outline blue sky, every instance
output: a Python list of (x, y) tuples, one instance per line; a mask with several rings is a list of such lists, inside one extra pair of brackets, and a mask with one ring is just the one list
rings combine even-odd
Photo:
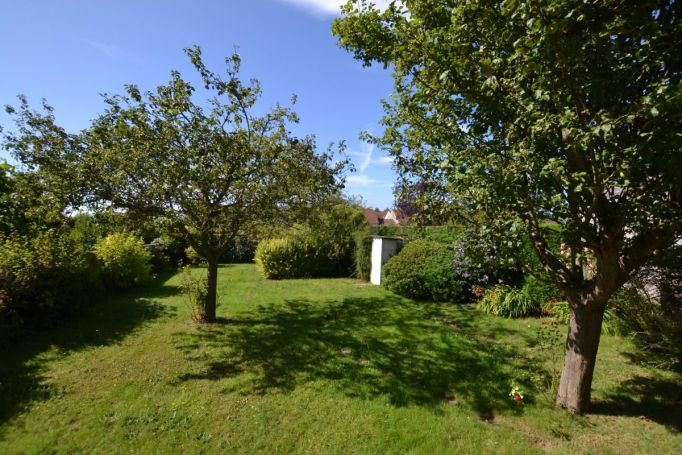
[[(264, 87), (261, 107), (267, 109), (277, 101), (287, 103), (293, 93), (298, 96), (297, 110), (302, 122), (292, 130), (297, 134), (316, 134), (321, 151), (330, 143), (345, 139), (357, 172), (348, 177), (347, 193), (361, 195), (368, 206), (384, 208), (393, 205), (391, 189), (395, 178), (390, 159), (381, 151), (359, 141), (358, 134), (363, 131), (379, 132), (380, 100), (388, 97), (392, 89), (390, 75), (381, 68), (364, 68), (337, 45), (330, 31), (331, 23), (342, 0), (162, 0), (80, 0), (3, 2), (0, 18), (0, 104), (16, 104), (16, 94), (26, 94), (31, 104), (37, 107), (42, 97), (55, 107), (58, 122), (70, 131), (82, 130), (104, 107), (99, 93), (120, 93), (125, 83), (135, 83), (144, 89), (151, 89), (167, 81), (171, 69), (179, 69), (190, 81), (197, 78), (181, 49), (196, 44), (202, 47), (205, 63), (214, 70), (221, 70), (224, 58), (237, 46), (242, 57), (242, 77), (259, 79)], [(0, 126), (10, 127), (4, 111), (0, 116)]]

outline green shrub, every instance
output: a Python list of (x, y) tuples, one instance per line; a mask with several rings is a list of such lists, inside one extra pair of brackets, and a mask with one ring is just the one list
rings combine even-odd
[(190, 311), (193, 320), (197, 322), (203, 321), (204, 309), (208, 293), (207, 277), (200, 277), (193, 275), (188, 265), (183, 270), (181, 283), (180, 287)]
[(52, 325), (84, 304), (97, 300), (103, 294), (96, 264), (89, 260), (87, 255), (80, 252), (84, 249), (67, 236), (51, 232), (45, 232), (29, 238), (17, 235), (0, 236), (0, 337), (10, 337), (27, 328), (42, 328)]
[(99, 224), (95, 218), (89, 215), (82, 214), (74, 216), (73, 221), (73, 226), (69, 231), (69, 238), (85, 252), (93, 249), (98, 240), (104, 237), (106, 231), (104, 227)]
[(484, 312), (502, 317), (515, 318), (537, 315), (543, 312), (560, 320), (564, 318), (564, 306), (559, 302), (560, 294), (558, 288), (549, 281), (549, 277), (542, 275), (541, 279), (528, 274), (524, 279), (522, 288), (518, 288), (507, 285), (498, 285), (486, 290), (479, 304), (479, 308)]
[(531, 299), (542, 307), (548, 302), (562, 299), (561, 298), (561, 294), (559, 290), (550, 280), (548, 274), (540, 274), (540, 278), (532, 275), (525, 275), (523, 288)]
[(263, 240), (258, 244), (255, 254), (255, 261), (258, 268), (265, 278), (277, 279), (350, 276), (353, 263), (353, 246), (352, 239), (334, 241), (330, 239), (325, 239), (306, 237), (287, 237)]
[(238, 236), (230, 242), (221, 256), (221, 262), (232, 263), (252, 263), (254, 260), (255, 250), (257, 243), (247, 236)]
[(141, 238), (129, 233), (115, 233), (107, 236), (96, 243), (94, 250), (101, 267), (102, 275), (107, 285), (113, 289), (127, 289), (147, 280), (151, 277), (151, 254), (147, 250)]
[(451, 225), (445, 226), (432, 226), (426, 227), (421, 231), (415, 233), (415, 235), (430, 240), (436, 241), (448, 245), (452, 245), (459, 240), (464, 230), (461, 226)]
[(196, 266), (201, 265), (206, 263), (206, 262), (196, 251), (191, 245), (184, 250), (184, 252), (188, 262), (192, 265)]
[(355, 277), (369, 282), (371, 270), (371, 253), (373, 238), (365, 231), (360, 231), (355, 234), (354, 238), (355, 246), (354, 259)]
[(567, 301), (550, 300), (543, 305), (543, 313), (547, 316), (551, 317), (556, 321), (564, 324), (568, 324), (570, 317), (570, 312)]
[(280, 279), (293, 278), (302, 273), (298, 266), (301, 254), (300, 247), (292, 238), (274, 238), (264, 240), (259, 243), (256, 249), (255, 256), (255, 262), (258, 269), (265, 278), (270, 279)]
[(434, 241), (426, 240), (415, 240), (407, 244), (400, 253), (392, 257), (382, 268), (382, 285), (387, 289), (399, 295), (418, 300), (449, 301), (461, 302), (467, 298), (465, 283), (457, 276), (453, 267), (453, 252), (448, 246)]
[(165, 272), (173, 269), (173, 266), (178, 264), (177, 262), (173, 262), (169, 254), (168, 245), (169, 238), (165, 236), (161, 236), (153, 239), (149, 245), (149, 251), (151, 255), (150, 263), (153, 271), (157, 273)]
[(528, 288), (523, 288), (519, 289), (504, 285), (498, 285), (486, 291), (478, 305), (481, 310), (486, 313), (508, 318), (515, 318), (526, 317), (539, 314), (542, 309), (542, 304), (538, 301), (533, 299)]
[(610, 304), (613, 308), (615, 326), (620, 334), (630, 337), (638, 348), (637, 360), (645, 364), (678, 371), (682, 371), (682, 309), (679, 305), (673, 306), (649, 297), (636, 286), (631, 286), (623, 289), (612, 298)]

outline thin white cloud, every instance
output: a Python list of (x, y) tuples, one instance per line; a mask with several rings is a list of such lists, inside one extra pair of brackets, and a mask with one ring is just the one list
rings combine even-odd
[(393, 162), (393, 158), (389, 156), (381, 156), (374, 158), (373, 156), (375, 148), (374, 144), (365, 143), (361, 143), (360, 147), (360, 151), (352, 151), (348, 154), (358, 159), (357, 168), (360, 173), (366, 172), (371, 166), (376, 165), (382, 166), (391, 165)]
[(391, 156), (382, 156), (373, 160), (374, 165), (375, 164), (382, 165), (389, 165), (393, 164), (394, 160)]
[[(297, 6), (302, 8), (313, 14), (320, 16), (328, 16), (339, 15), (340, 13), (341, 6), (348, 2), (345, 0), (279, 0), (279, 1)], [(371, 0), (377, 7), (383, 10), (389, 5), (390, 0)]]
[(346, 181), (350, 184), (361, 186), (366, 186), (381, 183), (379, 180), (373, 179), (366, 175), (362, 174), (360, 175), (352, 175), (347, 177)]
[(360, 173), (364, 173), (369, 168), (372, 163), (372, 157), (374, 149), (374, 145), (369, 143), (364, 142), (360, 144), (360, 152), (349, 152), (350, 155), (359, 158), (358, 169)]
[(346, 182), (352, 185), (359, 186), (373, 186), (390, 187), (392, 184), (389, 182), (372, 178), (364, 174), (360, 174), (356, 175), (351, 175), (346, 178)]
[(136, 56), (130, 52), (118, 46), (111, 44), (98, 41), (90, 40), (83, 40), (83, 44), (84, 43), (95, 50), (102, 55), (109, 59), (118, 61), (123, 60), (137, 60)]

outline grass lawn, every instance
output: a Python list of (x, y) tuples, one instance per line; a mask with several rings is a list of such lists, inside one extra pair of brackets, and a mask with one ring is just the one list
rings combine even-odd
[[(199, 327), (189, 321), (189, 311), (178, 291), (179, 276), (156, 282), (134, 295), (116, 297), (91, 308), (67, 326), (41, 334), (0, 353), (0, 453), (339, 453), (572, 453), (655, 454), (678, 453), (682, 444), (682, 382), (679, 376), (631, 364), (632, 347), (625, 339), (603, 336), (594, 385), (594, 414), (578, 418), (551, 408), (551, 394), (546, 388), (559, 366), (564, 331), (537, 320), (505, 320), (481, 314), (469, 306), (425, 304), (399, 298), (379, 288), (352, 279), (262, 281), (251, 264), (221, 267), (219, 282), (221, 323)], [(526, 391), (525, 404), (517, 407), (508, 394), (514, 382)]]

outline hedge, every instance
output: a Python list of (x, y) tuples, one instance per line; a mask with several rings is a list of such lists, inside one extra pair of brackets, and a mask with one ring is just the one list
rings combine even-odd
[(279, 279), (351, 276), (353, 264), (353, 244), (352, 239), (342, 240), (329, 240), (306, 237), (285, 237), (263, 240), (258, 244), (255, 254), (255, 261), (258, 268), (265, 278), (272, 279)]

